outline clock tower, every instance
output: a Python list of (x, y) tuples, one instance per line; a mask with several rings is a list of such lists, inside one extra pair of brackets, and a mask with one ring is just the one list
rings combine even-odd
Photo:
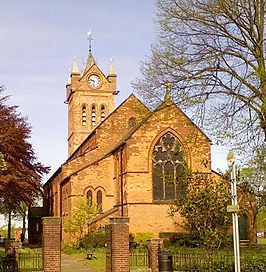
[(110, 64), (109, 73), (107, 76), (103, 73), (97, 65), (95, 60), (91, 52), (91, 45), (90, 47), (88, 57), (83, 71), (81, 74), (78, 68), (76, 57), (74, 59), (68, 82), (66, 88), (66, 99), (65, 103), (68, 104), (68, 152), (70, 157), (94, 128), (106, 118), (114, 109), (115, 105), (114, 100), (114, 96), (116, 93), (116, 75), (112, 59)]

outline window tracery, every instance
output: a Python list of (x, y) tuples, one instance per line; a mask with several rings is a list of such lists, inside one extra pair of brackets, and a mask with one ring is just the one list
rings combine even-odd
[(153, 201), (165, 201), (174, 200), (177, 194), (182, 192), (181, 179), (185, 166), (185, 157), (182, 145), (181, 145), (176, 136), (170, 132), (166, 132), (157, 142), (155, 146), (152, 154), (153, 174)]

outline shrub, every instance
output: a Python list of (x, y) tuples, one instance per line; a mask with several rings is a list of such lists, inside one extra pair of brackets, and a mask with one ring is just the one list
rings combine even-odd
[(196, 237), (188, 233), (161, 233), (160, 232), (159, 237), (164, 239), (164, 246), (167, 247), (180, 247), (178, 246), (192, 247), (192, 248), (201, 246), (203, 245), (203, 241)]
[(62, 251), (67, 254), (71, 254), (76, 252), (77, 250), (76, 246), (74, 245), (63, 243), (61, 247)]
[(100, 248), (104, 248), (106, 243), (107, 234), (103, 232), (99, 232), (95, 233), (89, 233), (82, 238), (79, 243), (79, 247), (81, 248), (90, 249)]
[(134, 234), (130, 234), (129, 237), (129, 241), (130, 249), (142, 249), (147, 248), (147, 241), (153, 238), (153, 233), (138, 233)]

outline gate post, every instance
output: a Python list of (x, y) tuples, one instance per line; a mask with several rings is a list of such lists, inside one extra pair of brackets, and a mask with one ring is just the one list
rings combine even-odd
[(60, 272), (61, 270), (61, 218), (59, 217), (44, 217), (42, 218), (43, 222), (43, 266), (44, 272)]
[(106, 272), (112, 272), (110, 271), (119, 272), (130, 272), (130, 264), (129, 257), (130, 253), (129, 248), (129, 218), (123, 217), (119, 217), (117, 218), (110, 218), (110, 223), (107, 227), (109, 232), (108, 243), (108, 251), (106, 257)]
[(158, 257), (161, 250), (162, 241), (164, 240), (157, 238), (153, 238), (155, 239), (151, 239), (148, 244), (149, 256), (149, 265), (150, 267), (152, 272), (158, 272), (159, 270), (159, 261)]

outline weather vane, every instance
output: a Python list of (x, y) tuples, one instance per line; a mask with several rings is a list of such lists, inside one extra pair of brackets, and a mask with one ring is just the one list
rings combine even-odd
[(92, 32), (90, 31), (88, 32), (87, 33), (87, 38), (89, 42), (88, 47), (89, 45), (89, 53), (91, 53), (91, 46), (93, 38), (92, 37)]

